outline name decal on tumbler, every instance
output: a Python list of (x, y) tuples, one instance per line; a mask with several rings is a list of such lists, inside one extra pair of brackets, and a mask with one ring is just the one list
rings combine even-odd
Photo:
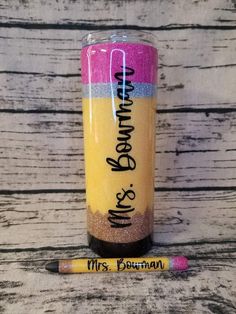
[[(134, 170), (136, 167), (136, 163), (135, 159), (131, 156), (132, 146), (130, 142), (132, 133), (136, 128), (132, 125), (126, 123), (131, 120), (131, 106), (133, 105), (133, 101), (130, 97), (130, 92), (134, 91), (134, 87), (130, 81), (132, 80), (125, 78), (131, 76), (136, 72), (132, 68), (125, 66), (121, 66), (123, 71), (115, 73), (115, 77), (118, 81), (117, 90), (117, 97), (122, 101), (119, 105), (119, 109), (115, 113), (118, 120), (119, 133), (117, 140), (116, 151), (120, 156), (116, 159), (110, 158), (106, 158), (106, 162), (112, 167), (111, 170), (114, 171), (125, 171)], [(108, 219), (110, 223), (111, 228), (121, 228), (128, 227), (132, 225), (131, 220), (129, 213), (133, 212), (136, 209), (131, 205), (126, 202), (135, 200), (135, 193), (132, 188), (134, 184), (130, 184), (129, 188), (127, 189), (122, 188), (122, 192), (116, 193), (116, 208), (107, 210), (109, 214)]]
[(106, 162), (112, 167), (111, 170), (114, 171), (121, 171), (134, 170), (136, 167), (136, 162), (134, 158), (129, 154), (132, 150), (132, 146), (129, 142), (131, 138), (131, 133), (134, 131), (135, 127), (131, 125), (126, 124), (127, 121), (131, 120), (131, 107), (133, 104), (132, 98), (131, 100), (129, 93), (134, 90), (134, 86), (132, 85), (130, 80), (125, 78), (132, 75), (136, 72), (132, 68), (125, 66), (121, 66), (123, 69), (123, 71), (115, 73), (115, 77), (118, 81), (117, 93), (117, 97), (123, 101), (119, 104), (119, 108), (116, 112), (116, 116), (119, 122), (119, 135), (117, 138), (118, 143), (116, 146), (116, 151), (119, 155), (118, 159), (109, 158), (111, 157), (106, 158)]

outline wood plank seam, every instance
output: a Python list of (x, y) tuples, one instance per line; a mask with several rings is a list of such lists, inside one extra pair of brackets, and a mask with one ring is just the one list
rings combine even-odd
[[(155, 192), (188, 192), (215, 191), (236, 191), (236, 186), (203, 186), (199, 187), (158, 187), (154, 188)], [(51, 188), (53, 189), (35, 189), (29, 190), (31, 189), (23, 190), (0, 190), (0, 195), (4, 195), (23, 194), (28, 195), (39, 194), (48, 194), (48, 193), (52, 194), (57, 193), (57, 194), (64, 193), (85, 193), (85, 189), (55, 189)]]
[(90, 24), (82, 23), (59, 24), (53, 23), (34, 23), (14, 22), (8, 23), (0, 22), (0, 28), (20, 28), (24, 29), (55, 30), (92, 30), (96, 31), (99, 27), (100, 30), (121, 29), (141, 30), (154, 31), (164, 31), (194, 29), (211, 30), (235, 30), (236, 26), (232, 25), (212, 25), (190, 24), (169, 24), (157, 27), (153, 26), (142, 26), (134, 25), (130, 24), (130, 25), (125, 24), (121, 25), (108, 25), (104, 24), (100, 25), (89, 23)]
[[(161, 114), (180, 113), (205, 113), (207, 117), (208, 117), (210, 113), (223, 114), (227, 113), (236, 112), (236, 105), (235, 107), (227, 108), (218, 107), (202, 108), (196, 108), (192, 107), (169, 109), (158, 109), (156, 110), (157, 114)], [(0, 109), (0, 113), (4, 113), (23, 114), (33, 114), (31, 113), (40, 114), (71, 114), (75, 114), (82, 115), (82, 110), (66, 110), (60, 109), (62, 110), (46, 109), (13, 109), (15, 108), (10, 109), (4, 108), (5, 109)]]

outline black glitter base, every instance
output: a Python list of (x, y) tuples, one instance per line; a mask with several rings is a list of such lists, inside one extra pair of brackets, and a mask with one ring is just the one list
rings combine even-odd
[(135, 242), (127, 243), (114, 243), (101, 240), (98, 239), (93, 236), (89, 233), (88, 234), (88, 239), (89, 247), (96, 253), (102, 257), (137, 257), (145, 254), (146, 253), (151, 249), (152, 245), (152, 235), (149, 235), (143, 239)]

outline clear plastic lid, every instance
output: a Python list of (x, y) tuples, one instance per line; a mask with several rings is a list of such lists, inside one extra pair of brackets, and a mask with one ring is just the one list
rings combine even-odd
[(99, 31), (93, 32), (86, 35), (82, 38), (82, 47), (99, 43), (114, 42), (127, 42), (142, 43), (150, 45), (155, 47), (156, 45), (156, 37), (151, 33), (143, 31), (136, 30), (118, 29), (113, 29), (115, 30)]

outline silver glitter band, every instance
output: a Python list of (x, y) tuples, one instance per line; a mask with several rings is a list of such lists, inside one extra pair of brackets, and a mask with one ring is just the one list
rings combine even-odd
[[(83, 87), (83, 97), (86, 98), (106, 98), (117, 97), (117, 88), (122, 88), (122, 86), (118, 87), (117, 83), (110, 84), (108, 83), (99, 83), (95, 84), (84, 84)], [(146, 83), (131, 83), (134, 88), (133, 90), (129, 92), (130, 97), (138, 98), (149, 97), (155, 97), (157, 88), (157, 85)]]

